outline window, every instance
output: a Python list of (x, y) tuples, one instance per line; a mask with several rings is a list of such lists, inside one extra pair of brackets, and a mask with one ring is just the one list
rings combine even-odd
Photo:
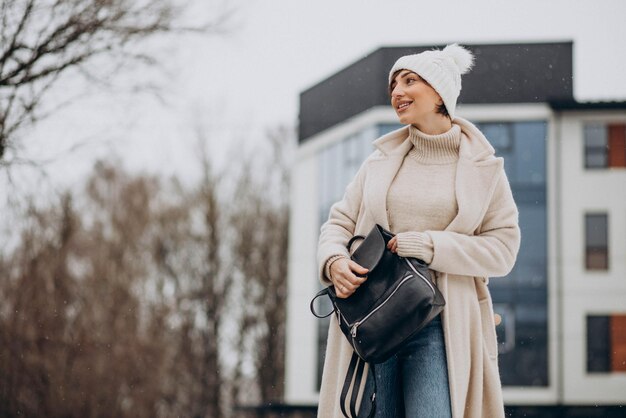
[(586, 269), (591, 270), (608, 270), (609, 265), (608, 254), (608, 214), (587, 214), (585, 217), (585, 261)]
[(500, 121), (477, 123), (478, 127), (494, 147), (497, 155), (504, 157), (504, 165), (519, 212), (519, 223), (524, 235), (515, 266), (507, 276), (507, 280), (492, 280), (489, 285), (496, 314), (502, 319), (496, 329), (499, 345), (499, 360), (502, 384), (506, 386), (548, 386), (548, 329), (547, 252), (546, 160), (547, 136), (547, 123), (541, 120), (531, 121)]
[(603, 316), (595, 315), (587, 317), (587, 373), (593, 373), (626, 372), (626, 314), (614, 314)]
[(502, 122), (504, 123), (486, 123), (481, 126), (483, 133), (493, 147), (499, 151), (499, 153), (506, 153), (512, 151), (513, 139), (513, 123)]
[(620, 167), (626, 167), (626, 124), (615, 124), (589, 123), (584, 125), (585, 161), (585, 168), (592, 169), (596, 169)]

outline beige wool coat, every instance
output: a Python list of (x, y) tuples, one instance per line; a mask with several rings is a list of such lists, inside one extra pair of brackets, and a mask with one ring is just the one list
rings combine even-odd
[[(433, 241), (434, 255), (430, 268), (437, 272), (437, 284), (446, 300), (442, 320), (446, 349), (452, 412), (453, 418), (494, 418), (505, 417), (497, 359), (497, 346), (492, 302), (487, 286), (489, 277), (507, 275), (513, 267), (520, 246), (520, 232), (518, 224), (518, 213), (503, 166), (503, 159), (495, 157), (493, 148), (481, 132), (469, 121), (457, 117), (452, 122), (461, 126), (461, 138), (455, 184), (458, 212), (456, 216), (444, 231), (426, 231)], [(319, 279), (326, 285), (331, 284), (324, 275), (324, 265), (331, 256), (341, 254), (348, 255), (345, 245), (354, 234), (366, 235), (376, 223), (389, 229), (386, 205), (387, 190), (412, 145), (408, 137), (408, 127), (403, 127), (380, 138), (373, 143), (377, 149), (363, 164), (354, 179), (347, 187), (343, 199), (332, 206), (328, 221), (322, 226), (318, 249)], [(339, 399), (352, 351), (333, 314), (330, 324), (319, 403), (318, 418), (342, 418)]]

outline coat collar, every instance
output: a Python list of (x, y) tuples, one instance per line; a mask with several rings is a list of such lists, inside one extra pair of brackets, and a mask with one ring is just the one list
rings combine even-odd
[[(471, 234), (479, 225), (486, 210), (498, 178), (496, 174), (503, 165), (502, 159), (494, 156), (495, 152), (493, 148), (479, 129), (470, 122), (462, 118), (456, 117), (452, 122), (461, 126), (461, 138), (455, 183), (455, 190), (459, 211), (446, 230), (467, 234)], [(368, 181), (369, 186), (365, 192), (366, 206), (377, 223), (389, 230), (389, 226), (386, 203), (388, 190), (403, 161), (405, 156), (410, 150), (412, 145), (409, 139), (409, 128), (406, 126), (381, 137), (374, 142), (374, 146), (380, 151), (379, 157), (371, 160), (370, 164), (375, 173)]]
[[(495, 153), (494, 149), (479, 129), (473, 124), (467, 120), (456, 116), (452, 123), (461, 126), (462, 137), (459, 151), (460, 156), (476, 162), (490, 159)], [(410, 150), (412, 145), (409, 139), (409, 127), (408, 125), (387, 134), (374, 141), (373, 144), (383, 155), (391, 157), (398, 155), (404, 156)]]

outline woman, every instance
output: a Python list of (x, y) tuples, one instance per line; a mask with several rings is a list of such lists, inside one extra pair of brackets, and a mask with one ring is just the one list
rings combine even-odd
[[(489, 276), (505, 276), (513, 267), (520, 244), (517, 209), (504, 171), (502, 158), (495, 158), (493, 147), (473, 124), (455, 115), (456, 102), (461, 89), (461, 76), (473, 66), (473, 54), (464, 48), (453, 43), (442, 50), (428, 51), (399, 58), (390, 71), (389, 86), (392, 105), (404, 127), (386, 135), (373, 142), (377, 149), (363, 164), (346, 190), (344, 197), (331, 208), (328, 221), (322, 226), (318, 249), (321, 282), (334, 286), (339, 297), (348, 298), (367, 278), (360, 277), (368, 272), (350, 259), (345, 245), (353, 235), (366, 235), (376, 223), (396, 234), (388, 248), (401, 256), (421, 258), (435, 272), (437, 285), (446, 299), (446, 306), (440, 316), (406, 343), (397, 355), (375, 367), (375, 377), (368, 376), (368, 388), (376, 378), (376, 417), (425, 417), (484, 418), (505, 417), (497, 360), (497, 347), (491, 298), (487, 286)], [(319, 418), (342, 417), (339, 403), (340, 393), (352, 352), (333, 315), (330, 324), (318, 413)], [(369, 403), (362, 387), (357, 389), (363, 399), (361, 416), (366, 416)]]

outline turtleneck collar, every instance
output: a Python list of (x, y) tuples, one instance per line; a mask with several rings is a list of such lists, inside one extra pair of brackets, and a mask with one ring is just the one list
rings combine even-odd
[(446, 164), (454, 162), (458, 160), (461, 134), (461, 128), (458, 124), (453, 124), (451, 129), (444, 133), (433, 135), (427, 134), (412, 125), (409, 126), (409, 138), (414, 147), (409, 152), (409, 156), (424, 164)]

